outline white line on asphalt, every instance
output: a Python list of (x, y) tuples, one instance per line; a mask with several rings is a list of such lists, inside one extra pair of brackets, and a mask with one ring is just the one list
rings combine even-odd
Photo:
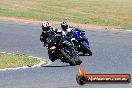
[[(30, 67), (31, 66), (25, 66), (13, 68), (8, 68), (0, 69), (0, 71), (15, 70), (22, 69), (32, 68), (44, 66), (50, 64), (51, 64), (51, 62), (47, 60), (37, 57), (31, 56), (27, 56), (30, 57), (40, 60), (40, 63), (37, 64)], [(4, 52), (0, 52), (0, 53), (4, 53), (11, 54), (11, 53)]]
[(132, 30), (128, 30), (126, 31), (131, 31), (132, 33)]

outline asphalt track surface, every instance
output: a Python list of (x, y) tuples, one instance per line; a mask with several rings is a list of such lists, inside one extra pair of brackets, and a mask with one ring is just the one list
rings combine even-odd
[[(114, 73), (112, 74), (119, 73), (117, 74), (124, 73), (131, 74), (132, 76), (132, 31), (115, 30), (93, 29), (82, 29), (85, 30), (88, 37), (89, 37), (91, 49), (93, 52), (93, 56), (81, 56), (79, 57), (83, 60), (82, 66), (86, 71), (88, 73), (95, 73), (100, 74)], [(52, 63), (45, 67), (33, 68), (23, 69), (12, 71), (13, 70), (5, 71), (0, 71), (0, 88), (132, 88), (132, 83), (128, 84), (87, 84), (83, 86), (81, 86), (77, 84), (75, 79), (76, 79), (77, 70), (78, 66), (73, 67), (61, 62), (59, 60)], [(48, 59), (47, 51), (46, 48), (43, 48), (42, 44), (39, 40), (39, 37), (41, 32), (40, 25), (42, 24), (23, 23), (19, 23), (11, 21), (0, 21), (0, 52), (14, 52), (18, 51), (26, 54), (29, 55), (40, 57), (46, 59)], [(57, 26), (59, 25), (55, 25), (53, 26)]]

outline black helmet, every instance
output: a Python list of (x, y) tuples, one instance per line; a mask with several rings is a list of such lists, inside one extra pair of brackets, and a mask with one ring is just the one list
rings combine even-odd
[(61, 27), (65, 32), (68, 28), (68, 26), (67, 22), (63, 22), (61, 23)]
[(49, 22), (45, 21), (46, 22), (42, 22), (42, 29), (44, 33), (45, 31), (45, 33), (50, 31), (51, 26)]

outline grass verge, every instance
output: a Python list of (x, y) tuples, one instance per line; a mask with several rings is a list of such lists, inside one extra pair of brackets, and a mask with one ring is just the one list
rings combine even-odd
[(82, 0), (60, 0), (0, 0), (1, 5), (0, 6), (0, 16), (19, 17), (30, 18), (35, 19), (46, 20), (61, 21), (65, 20), (69, 22), (74, 22), (86, 24), (93, 24), (111, 26), (119, 26), (123, 28), (132, 29), (132, 0)]
[(39, 63), (40, 61), (31, 57), (28, 57), (28, 56), (21, 53), (14, 53), (10, 54), (6, 53), (0, 53), (0, 69), (9, 68), (13, 68), (25, 66), (31, 66)]

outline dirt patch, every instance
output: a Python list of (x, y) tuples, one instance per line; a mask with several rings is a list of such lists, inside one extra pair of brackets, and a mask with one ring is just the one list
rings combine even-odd
[[(99, 29), (97, 28), (101, 29), (99, 28), (108, 29), (123, 29), (121, 27), (115, 26), (111, 26), (101, 25), (87, 24), (75, 23), (72, 22), (68, 23), (70, 26), (74, 26), (84, 28), (94, 28)], [(4, 20), (8, 21), (9, 20), (17, 22), (21, 22), (32, 23), (42, 23), (40, 22), (44, 21), (46, 20), (42, 20), (32, 19), (24, 18), (10, 17), (0, 17), (0, 20)], [(61, 24), (61, 22), (57, 21), (51, 21), (47, 20), (52, 24)]]

